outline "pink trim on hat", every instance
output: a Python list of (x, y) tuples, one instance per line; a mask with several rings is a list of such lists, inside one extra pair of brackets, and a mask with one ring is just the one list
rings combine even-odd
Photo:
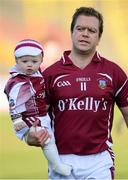
[(18, 45), (17, 45), (14, 51), (15, 51), (20, 48), (27, 46), (31, 47), (35, 47), (43, 51), (43, 49), (39, 46), (35, 44), (29, 43), (23, 43)]
[(22, 40), (18, 43), (25, 41), (32, 41), (38, 43), (36, 40), (30, 39), (24, 39)]
[(41, 44), (38, 42), (34, 40), (30, 39), (23, 39), (25, 40), (21, 40), (20, 43), (19, 41), (14, 50), (14, 55), (17, 51), (21, 51), (23, 47), (24, 48), (35, 48), (41, 51), (42, 55), (44, 55), (43, 49)]

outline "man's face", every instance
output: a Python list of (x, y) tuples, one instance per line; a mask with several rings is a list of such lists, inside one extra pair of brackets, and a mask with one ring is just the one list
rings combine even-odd
[(79, 51), (83, 53), (87, 53), (93, 51), (95, 51), (97, 44), (98, 46), (99, 40), (99, 21), (96, 17), (92, 16), (79, 15), (77, 19), (74, 27), (73, 32), (71, 35), (73, 45), (73, 49)]

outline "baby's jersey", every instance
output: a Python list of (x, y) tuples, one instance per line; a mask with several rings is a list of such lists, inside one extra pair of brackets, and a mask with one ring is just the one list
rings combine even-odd
[(38, 116), (45, 116), (46, 114), (46, 109), (45, 96), (45, 92), (44, 79), (42, 75), (39, 71), (34, 74), (30, 76), (27, 76), (16, 71), (16, 68), (14, 68), (15, 70), (11, 71), (12, 76), (7, 83), (6, 87), (5, 88), (5, 92), (8, 98), (9, 104), (10, 113), (12, 120), (16, 119), (20, 117), (30, 126), (31, 126)]

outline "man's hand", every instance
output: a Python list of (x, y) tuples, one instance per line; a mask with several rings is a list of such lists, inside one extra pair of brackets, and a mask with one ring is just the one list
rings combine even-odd
[[(39, 131), (38, 126), (38, 121), (37, 121), (33, 123), (33, 125), (25, 136), (25, 141), (26, 141), (28, 145), (33, 146), (42, 146), (44, 145), (46, 140), (49, 138), (50, 138), (50, 136), (48, 132), (44, 127), (44, 129), (40, 129)], [(38, 130), (38, 131), (36, 130), (37, 128)]]

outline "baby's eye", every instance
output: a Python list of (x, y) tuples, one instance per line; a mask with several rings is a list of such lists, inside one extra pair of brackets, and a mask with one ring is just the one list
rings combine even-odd
[(31, 62), (35, 63), (39, 62), (34, 60)]
[(25, 60), (21, 62), (26, 63), (28, 62)]

